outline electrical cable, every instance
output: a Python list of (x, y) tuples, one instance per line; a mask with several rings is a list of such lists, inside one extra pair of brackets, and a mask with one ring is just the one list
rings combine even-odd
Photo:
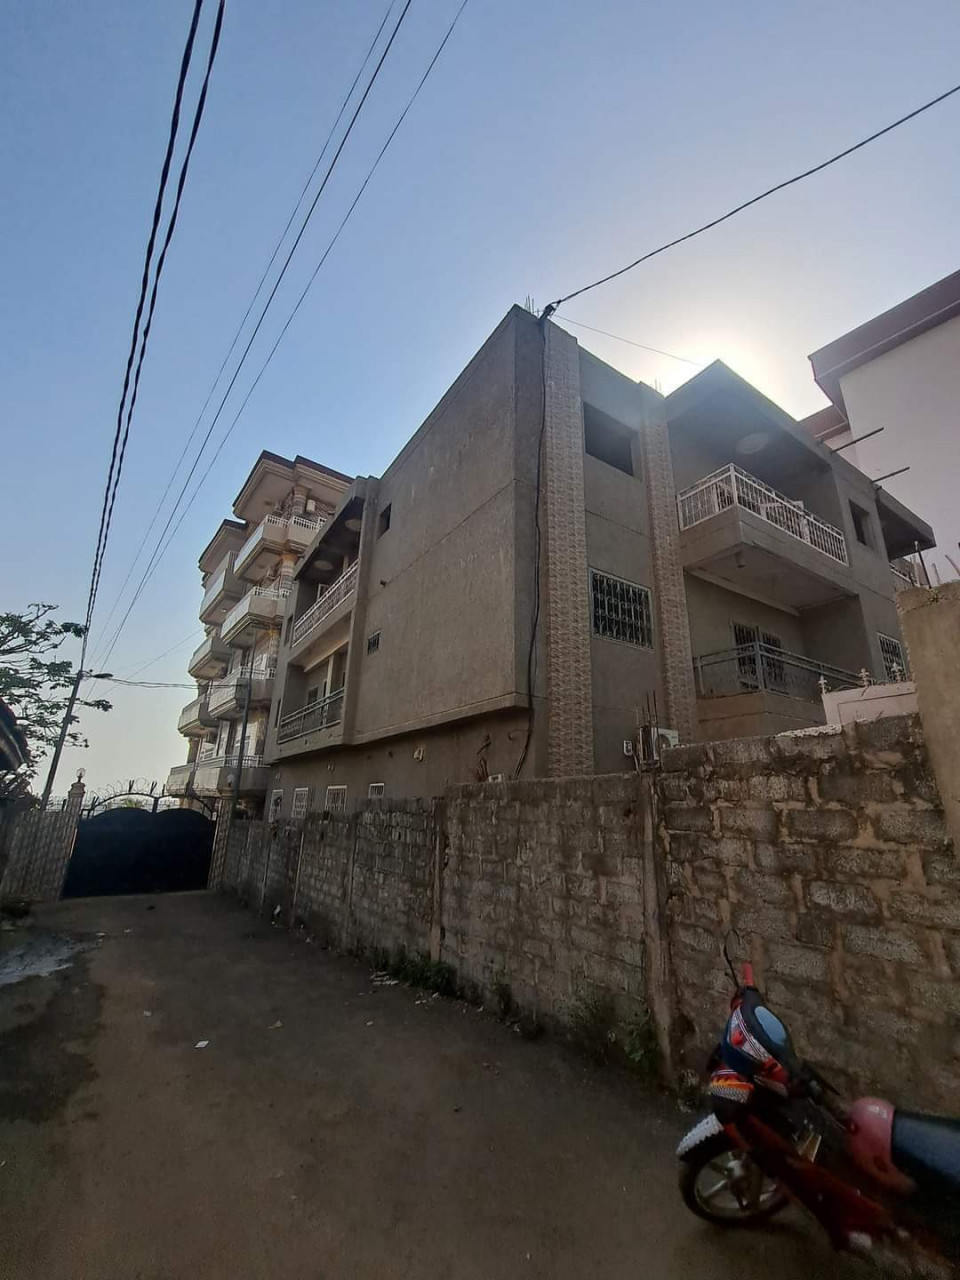
[(643, 263), (673, 247), (691, 239), (714, 227), (772, 195), (821, 171), (859, 150), (939, 104), (960, 91), (959, 83), (912, 111), (824, 161), (786, 180), (743, 202), (727, 212), (695, 229), (668, 242), (593, 282), (564, 295), (546, 307), (543, 314), (548, 317), (554, 313), (560, 305), (623, 275)]
[[(166, 542), (156, 550), (121, 622), (121, 629), (137, 600), (175, 536), (232, 432), (314, 282), (327, 257), (332, 250), (405, 118), (418, 96), (453, 32), (468, 0), (463, 0), (418, 84), (392, 129), (347, 211), (321, 257), (253, 382), (248, 389), (234, 418), (212, 456)], [(161, 535), (161, 541), (172, 523), (169, 519)], [(107, 653), (107, 658), (119, 635), (119, 628)]]
[(691, 365), (699, 369), (705, 367), (700, 362), (654, 347), (605, 331), (575, 320), (565, 315), (554, 313), (555, 319), (579, 327), (652, 353)]
[(100, 640), (106, 637), (108, 629), (173, 484), (199, 428), (207, 409), (280, 249), (323, 160), (361, 76), (373, 54), (396, 0), (390, 1), (378, 28), (345, 96), (320, 152), (277, 241), (199, 412), (136, 551), (104, 624)]
[[(299, 244), (362, 109), (368, 97), (413, 1), (407, 0), (377, 64), (317, 191), (241, 356), (177, 498), (158, 540), (158, 549), (168, 531), (224, 407)], [(107, 661), (140, 594), (158, 559), (156, 549), (101, 662)]]
[(178, 130), (184, 89), (193, 51), (203, 0), (195, 0), (194, 10), (182, 58), (167, 141), (144, 262), (140, 291), (126, 367), (102, 506), (86, 611), (85, 631), (82, 643), (80, 665), (81, 670), (85, 660), (90, 628), (96, 599), (96, 587), (103, 547), (103, 538), (118, 449), (122, 432), (123, 414), (138, 341), (140, 322), (146, 297), (153, 252), (162, 212), (163, 201)]
[(221, 34), (224, 12), (225, 0), (219, 0), (209, 54), (187, 146), (181, 166), (174, 203), (154, 274), (154, 279), (146, 318), (141, 335), (138, 359), (128, 406), (124, 432), (118, 455), (115, 479), (105, 526), (100, 563), (97, 574), (95, 594), (99, 587), (99, 583), (127, 446), (132, 418), (137, 399), (141, 375), (156, 305), (160, 280), (167, 254), (176, 226), (192, 154), (202, 120), (212, 71), (215, 62)]

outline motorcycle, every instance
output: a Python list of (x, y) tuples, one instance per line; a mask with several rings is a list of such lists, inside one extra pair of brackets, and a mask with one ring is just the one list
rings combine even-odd
[(710, 1113), (685, 1135), (678, 1147), (680, 1192), (689, 1209), (698, 1216), (721, 1227), (748, 1226), (767, 1221), (793, 1201), (807, 1209), (824, 1228), (835, 1248), (863, 1255), (881, 1268), (941, 1280), (957, 1276), (960, 1254), (960, 1120), (901, 1110), (883, 1099), (866, 1097), (847, 1105), (825, 1077), (796, 1053), (786, 1026), (766, 1004), (747, 962), (738, 980), (726, 943), (723, 950), (735, 987), (724, 1032), (708, 1063)]

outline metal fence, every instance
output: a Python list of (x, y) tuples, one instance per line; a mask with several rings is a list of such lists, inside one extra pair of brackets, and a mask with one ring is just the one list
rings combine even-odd
[(855, 687), (860, 684), (860, 679), (853, 673), (758, 642), (698, 657), (694, 661), (697, 696), (704, 698), (728, 696), (748, 692), (765, 691), (814, 702), (820, 700), (822, 692)]
[(729, 465), (704, 478), (677, 496), (680, 528), (684, 529), (708, 519), (733, 506), (745, 508), (757, 516), (840, 563), (848, 563), (844, 534), (825, 521), (805, 510), (802, 503), (788, 498), (735, 465)]
[(293, 643), (297, 643), (324, 620), (355, 589), (359, 562), (355, 562), (334, 582), (314, 604), (310, 606), (296, 622), (293, 629), (292, 638)]

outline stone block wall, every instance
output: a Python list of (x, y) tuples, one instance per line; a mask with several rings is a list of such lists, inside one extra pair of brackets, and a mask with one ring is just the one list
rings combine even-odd
[(960, 1112), (960, 873), (916, 717), (860, 724), (799, 736), (680, 747), (666, 754), (661, 773), (476, 785), (455, 789), (436, 801), (380, 801), (349, 815), (312, 814), (302, 823), (238, 823), (222, 846), (223, 886), (289, 927), (302, 922), (318, 939), (338, 948), (422, 951), (453, 966), (461, 982), (493, 997), (507, 987), (518, 1006), (548, 1020), (564, 1021), (584, 997), (609, 996), (623, 1020), (650, 1009), (668, 1068), (701, 1067), (726, 1018), (731, 985), (720, 948), (732, 929), (734, 952), (753, 961), (759, 984), (807, 1054), (845, 1088), (886, 1093), (904, 1103)]
[(666, 869), (668, 937), (675, 983), (676, 1028), (688, 1060), (695, 1064), (714, 1041), (725, 1016), (731, 986), (720, 951), (721, 937), (732, 928), (740, 935), (734, 949), (753, 962), (758, 984), (790, 1027), (799, 1048), (847, 1087), (866, 1087), (930, 1107), (960, 1109), (960, 875), (916, 717), (862, 723), (799, 737), (743, 740), (682, 748), (669, 753), (661, 780), (660, 842)]

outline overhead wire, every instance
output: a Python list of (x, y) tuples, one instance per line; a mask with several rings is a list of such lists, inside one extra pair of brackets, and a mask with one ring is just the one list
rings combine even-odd
[(85, 617), (85, 630), (82, 642), (80, 664), (82, 670), (85, 659), (96, 598), (100, 563), (104, 547), (104, 534), (118, 451), (123, 428), (123, 417), (133, 364), (136, 355), (140, 323), (146, 298), (153, 253), (162, 214), (163, 202), (178, 131), (185, 84), (190, 66), (203, 0), (196, 0), (180, 67), (165, 152), (144, 260), (140, 291), (131, 338), (103, 498)]
[(335, 117), (318, 156), (267, 262), (189, 434), (141, 539), (103, 627), (100, 639), (105, 639), (110, 625), (150, 535), (158, 519), (181, 466), (195, 438), (207, 409), (282, 245), (324, 158), (359, 81), (373, 54), (396, 0), (389, 0), (386, 11)]
[(959, 83), (894, 121), (820, 163), (773, 186), (691, 231), (675, 238), (591, 283), (565, 294), (544, 308), (544, 315), (548, 317), (567, 301), (593, 290), (623, 275), (656, 256), (717, 226), (772, 195), (833, 165), (943, 102), (960, 91)]
[(302, 223), (226, 389), (158, 540), (155, 550), (121, 621), (100, 663), (108, 661), (130, 614), (158, 560), (157, 551), (168, 531), (215, 427), (283, 279), (333, 171), (410, 8), (413, 0), (405, 0), (404, 6), (350, 120)]
[[(166, 542), (158, 547), (148, 566), (121, 622), (122, 626), (176, 534), (239, 420), (245, 408), (325, 262), (340, 236), (395, 136), (420, 93), (452, 34), (469, 0), (462, 1), (414, 91), (410, 97), (367, 173), (357, 193), (318, 262), (254, 380), (248, 389), (233, 420), (215, 450)], [(169, 527), (169, 519), (161, 535), (161, 542)], [(111, 652), (119, 634), (119, 628), (107, 655)]]
[(554, 313), (555, 319), (563, 322), (638, 348), (645, 351), (662, 356), (700, 368), (704, 367), (702, 363), (683, 356), (630, 339), (584, 323), (573, 319), (564, 314)]
[(209, 84), (219, 45), (224, 14), (225, 0), (219, 1), (209, 53), (187, 146), (182, 162), (173, 206), (154, 274), (154, 279), (146, 317), (140, 339), (140, 348), (128, 406), (124, 432), (119, 451), (113, 488), (104, 531), (103, 544), (96, 582), (95, 593), (98, 589), (105, 551), (111, 525), (116, 497), (120, 482), (133, 414), (137, 399), (143, 365), (156, 306), (160, 281), (167, 253), (175, 231), (191, 159), (204, 112)]

